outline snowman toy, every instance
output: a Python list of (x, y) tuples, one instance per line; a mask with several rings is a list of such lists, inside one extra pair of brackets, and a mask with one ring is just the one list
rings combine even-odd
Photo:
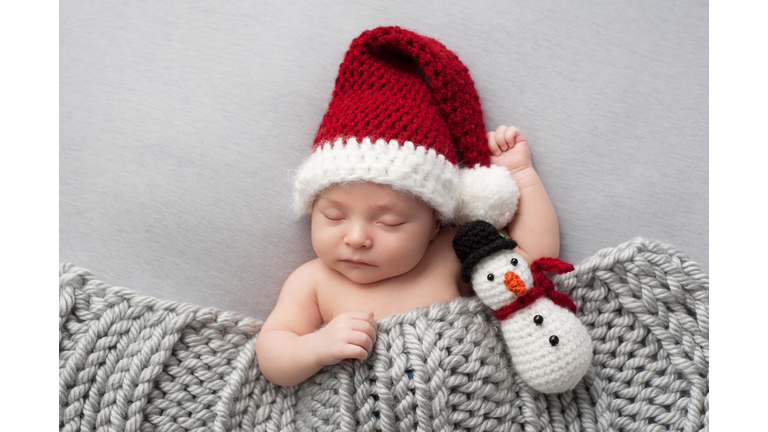
[(554, 290), (554, 285), (544, 272), (561, 274), (573, 271), (574, 267), (557, 258), (541, 258), (529, 265), (514, 249), (517, 245), (515, 241), (504, 236), (492, 225), (484, 221), (475, 221), (460, 227), (453, 241), (453, 247), (462, 264), (461, 277), (465, 282), (471, 282), (474, 290), (483, 303), (492, 309), (494, 315), (500, 322), (501, 331), (508, 347), (513, 366), (520, 378), (537, 391), (548, 394), (560, 393), (574, 388), (586, 373), (592, 361), (592, 341), (586, 329), (576, 317), (576, 304), (565, 294)]

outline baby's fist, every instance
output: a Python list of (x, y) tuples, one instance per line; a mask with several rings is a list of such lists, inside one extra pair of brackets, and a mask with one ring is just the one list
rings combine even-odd
[(513, 126), (508, 127), (503, 125), (498, 127), (496, 131), (487, 133), (488, 145), (490, 151), (492, 155), (490, 161), (492, 164), (505, 167), (511, 172), (527, 167), (531, 165), (530, 151), (528, 145), (527, 139), (519, 129)]
[(371, 351), (376, 339), (377, 326), (371, 312), (348, 312), (339, 315), (326, 325), (315, 333), (311, 348), (315, 361), (321, 365), (331, 365), (339, 363), (341, 360), (349, 358), (365, 360)]

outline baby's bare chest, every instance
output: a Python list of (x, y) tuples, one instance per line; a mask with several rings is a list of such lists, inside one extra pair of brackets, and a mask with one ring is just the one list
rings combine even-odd
[(459, 289), (455, 272), (448, 269), (437, 270), (414, 275), (405, 275), (370, 284), (357, 284), (337, 273), (330, 273), (324, 278), (318, 281), (317, 292), (318, 305), (324, 322), (327, 323), (340, 314), (355, 311), (366, 311), (373, 312), (375, 318), (379, 319), (388, 316), (408, 312), (416, 308), (459, 298)]

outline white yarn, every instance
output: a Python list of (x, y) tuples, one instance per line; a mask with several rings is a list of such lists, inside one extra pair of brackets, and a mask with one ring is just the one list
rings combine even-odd
[(301, 166), (295, 181), (294, 196), (294, 204), (298, 211), (308, 213), (315, 198), (328, 187), (337, 183), (361, 181), (368, 181), (391, 186), (396, 189), (411, 193), (421, 199), (437, 211), (442, 221), (452, 221), (459, 203), (461, 190), (458, 168), (432, 149), (428, 150), (409, 141), (401, 145), (395, 140), (388, 142), (380, 139), (372, 143), (368, 137), (359, 142), (354, 137), (345, 141), (340, 139), (333, 143), (327, 143), (316, 150)]
[[(560, 393), (574, 388), (588, 370), (592, 360), (592, 341), (586, 329), (572, 312), (554, 303), (547, 297), (541, 297), (530, 305), (515, 312), (501, 322), (501, 330), (509, 351), (513, 366), (522, 379), (534, 389), (547, 394)], [(514, 272), (525, 284), (527, 289), (533, 288), (533, 278), (528, 263), (515, 251), (503, 250), (487, 257), (479, 262), (474, 268), (471, 277), (473, 287), (479, 298), (494, 311), (513, 302), (518, 297), (507, 289), (504, 283), (504, 275), (509, 271)], [(559, 340), (554, 347), (550, 342), (550, 338), (553, 334)], [(533, 320), (539, 314), (544, 320), (539, 324)], [(517, 266), (511, 263), (513, 258), (517, 259)], [(489, 273), (493, 275), (492, 281), (488, 277)]]
[(367, 181), (386, 185), (413, 194), (435, 209), (443, 223), (456, 221), (461, 224), (479, 219), (486, 220), (500, 228), (507, 225), (513, 219), (519, 196), (517, 185), (505, 168), (496, 166), (484, 167), (478, 165), (471, 169), (459, 169), (441, 154), (408, 141), (400, 145), (395, 139), (388, 142), (381, 139), (374, 142), (369, 138), (361, 139), (350, 138), (323, 144), (299, 168), (294, 187), (294, 205), (299, 212), (309, 213), (315, 197), (332, 184), (360, 181)]

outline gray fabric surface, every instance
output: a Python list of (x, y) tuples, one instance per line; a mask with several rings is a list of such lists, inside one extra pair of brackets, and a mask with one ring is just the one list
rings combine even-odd
[(306, 382), (294, 387), (275, 387), (259, 373), (254, 347), (262, 322), (236, 313), (151, 298), (99, 281), (89, 271), (65, 263), (60, 270), (60, 326), (59, 371), (60, 430), (64, 431), (113, 430), (137, 431), (275, 431), (320, 430), (324, 431), (467, 430), (512, 431), (685, 431), (709, 430), (709, 280), (697, 264), (672, 246), (637, 239), (613, 248), (606, 248), (577, 266), (573, 272), (554, 278), (557, 289), (570, 294), (579, 309), (578, 316), (593, 340), (595, 354), (589, 371), (573, 390), (549, 396), (531, 390), (513, 371), (498, 323), (477, 297), (458, 299), (378, 320), (378, 339), (367, 361), (347, 361), (325, 368)]
[(60, 2), (60, 261), (72, 261), (103, 276), (107, 282), (132, 287), (147, 295), (234, 310), (264, 319), (272, 308), (285, 278), (300, 264), (313, 257), (306, 218), (296, 218), (290, 210), (290, 173), (306, 153), (330, 98), (338, 66), (352, 39), (365, 29), (381, 25), (399, 25), (436, 38), (456, 52), (473, 74), (489, 128), (511, 123), (521, 128), (530, 139), (534, 164), (549, 191), (561, 221), (562, 259), (576, 263), (602, 249), (639, 235), (676, 245), (708, 270), (708, 3), (703, 1), (618, 3), (605, 1), (566, 1), (386, 2), (321, 1), (307, 2), (185, 2), (177, 0), (149, 3), (108, 1)]

